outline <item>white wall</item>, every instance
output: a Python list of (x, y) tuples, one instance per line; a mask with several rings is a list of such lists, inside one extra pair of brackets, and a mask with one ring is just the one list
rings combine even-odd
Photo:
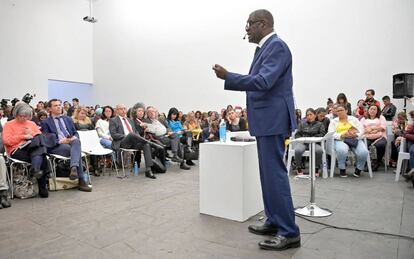
[[(86, 0), (0, 0), (0, 81), (1, 97), (22, 97), (26, 92), (37, 93), (38, 99), (47, 99), (47, 79), (94, 83), (96, 102), (113, 104), (123, 102), (129, 105), (139, 101), (158, 106), (162, 112), (175, 105), (184, 111), (196, 109), (207, 110), (220, 108), (229, 103), (244, 105), (244, 94), (223, 91), (223, 82), (215, 78), (211, 68), (211, 64), (218, 63), (235, 72), (247, 73), (255, 46), (241, 39), (244, 34), (244, 26), (250, 11), (260, 8), (267, 8), (275, 15), (277, 33), (290, 45), (294, 59), (294, 90), (299, 108), (324, 106), (328, 97), (335, 98), (338, 92), (345, 92), (354, 106), (357, 99), (363, 96), (365, 89), (376, 88), (378, 98), (385, 94), (392, 95), (391, 74), (402, 72), (414, 72), (414, 15), (414, 1), (408, 0), (331, 1), (327, 0), (302, 1), (262, 0), (251, 1), (221, 0), (199, 1), (182, 0), (172, 1), (94, 0), (94, 15), (100, 21), (93, 25), (82, 21), (82, 17), (88, 14), (90, 3)], [(393, 100), (401, 106), (402, 100)]]
[(38, 94), (34, 101), (46, 100), (48, 96), (48, 79), (53, 79), (91, 83), (93, 79), (92, 43), (93, 36), (91, 24), (82, 21), (83, 17), (89, 14), (89, 2), (85, 0), (0, 0), (0, 98), (18, 97), (20, 99), (26, 92)]
[(246, 1), (224, 1), (220, 0), (200, 1), (183, 0), (169, 1), (97, 0), (94, 6), (94, 14), (100, 21), (94, 25), (94, 70), (95, 88), (98, 100), (104, 103), (124, 102), (129, 105), (139, 101), (158, 106), (163, 112), (173, 105), (184, 111), (196, 109), (218, 109), (229, 103), (244, 105), (244, 94), (223, 91), (223, 82), (215, 78), (211, 68), (211, 64), (218, 63), (235, 72), (247, 73), (255, 46), (243, 40), (244, 28), (249, 12), (264, 7), (275, 15), (276, 31), (290, 46), (294, 59), (294, 90), (299, 108), (325, 106), (327, 97), (335, 98), (340, 91), (346, 93), (354, 108), (357, 99), (364, 96), (365, 89), (375, 88), (379, 99), (385, 94), (392, 95), (392, 75), (401, 72), (414, 72), (414, 15), (414, 1), (408, 0), (333, 1), (329, 0), (299, 1), (266, 0)]

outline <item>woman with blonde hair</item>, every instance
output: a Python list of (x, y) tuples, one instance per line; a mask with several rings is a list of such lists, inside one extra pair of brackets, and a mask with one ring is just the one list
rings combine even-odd
[(80, 108), (77, 108), (72, 116), (72, 119), (74, 123), (76, 130), (93, 130), (94, 128), (94, 126), (90, 118), (87, 116), (88, 112), (87, 108), (83, 107), (78, 107)]
[(187, 119), (183, 126), (186, 131), (190, 131), (192, 134), (193, 139), (198, 140), (202, 131), (202, 130), (199, 123), (196, 118), (194, 112), (189, 112), (187, 115)]

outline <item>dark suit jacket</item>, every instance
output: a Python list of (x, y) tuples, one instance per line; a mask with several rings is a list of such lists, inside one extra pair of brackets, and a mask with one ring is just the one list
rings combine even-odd
[(287, 45), (276, 35), (272, 35), (264, 44), (256, 54), (253, 61), (248, 75), (244, 75), (233, 73), (227, 73), (225, 81), (225, 90), (245, 91), (247, 99), (247, 112), (249, 120), (249, 132), (254, 136), (286, 135), (296, 128), (294, 101), (292, 87), (293, 82), (292, 77), (292, 60), (291, 53)]
[[(41, 130), (43, 134), (54, 134), (56, 141), (56, 143), (59, 143), (58, 133), (54, 120), (55, 119), (51, 116), (41, 122)], [(62, 116), (64, 122), (66, 126), (68, 132), (71, 136), (75, 136), (78, 138), (80, 138), (71, 118), (66, 116)]]
[[(125, 137), (127, 135), (124, 131), (122, 122), (119, 116), (115, 116), (109, 120), (109, 129), (112, 139), (113, 137), (112, 145), (112, 149), (117, 150), (121, 149), (120, 148), (121, 142)], [(136, 129), (134, 123), (131, 119), (127, 118), (128, 121), (131, 126), (132, 130), (136, 133), (139, 134)]]

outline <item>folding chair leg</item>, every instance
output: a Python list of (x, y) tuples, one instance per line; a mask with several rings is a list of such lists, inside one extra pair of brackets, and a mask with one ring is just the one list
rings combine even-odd
[(291, 167), (292, 160), (292, 156), (288, 154), (288, 158), (286, 168), (287, 166), (287, 175), (289, 176), (290, 171)]
[(399, 156), (397, 162), (396, 174), (395, 178), (395, 182), (398, 182), (399, 180), (399, 175), (400, 177), (403, 161), (403, 160), (401, 156)]
[(85, 154), (85, 158), (86, 168), (87, 172), (86, 172), (88, 179), (88, 184), (91, 185), (92, 183), (91, 184), (91, 179), (89, 170), (89, 166), (87, 157)]
[[(115, 167), (115, 170), (118, 176), (118, 170), (115, 156), (113, 155), (115, 154), (111, 154), (112, 159), (114, 167)], [(112, 172), (112, 167), (111, 170)], [(110, 174), (111, 176), (111, 173)]]
[(10, 166), (10, 183), (11, 195), (11, 199), (15, 198), (14, 197), (14, 185), (13, 178), (14, 172), (13, 167), (15, 163), (13, 161)]
[(126, 177), (125, 168), (123, 154), (124, 153), (122, 149), (120, 153), (121, 157), (121, 161), (123, 173), (123, 176), (120, 178), (125, 178)]
[(56, 176), (56, 172), (54, 168), (53, 163), (50, 159), (47, 159), (50, 167), (51, 169), (51, 176), (54, 183), (54, 187), (55, 191), (57, 190), (56, 187), (57, 183)]
[(333, 178), (335, 169), (336, 157), (335, 153), (332, 152), (331, 157), (331, 162), (330, 173), (330, 177)]

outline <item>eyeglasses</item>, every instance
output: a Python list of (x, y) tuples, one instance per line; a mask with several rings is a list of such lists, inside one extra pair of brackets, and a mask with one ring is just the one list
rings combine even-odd
[(264, 22), (262, 20), (259, 20), (255, 21), (248, 21), (245, 27), (246, 31), (247, 30), (253, 25), (256, 23), (260, 22)]
[(344, 109), (336, 109), (336, 112), (340, 112), (345, 111)]

